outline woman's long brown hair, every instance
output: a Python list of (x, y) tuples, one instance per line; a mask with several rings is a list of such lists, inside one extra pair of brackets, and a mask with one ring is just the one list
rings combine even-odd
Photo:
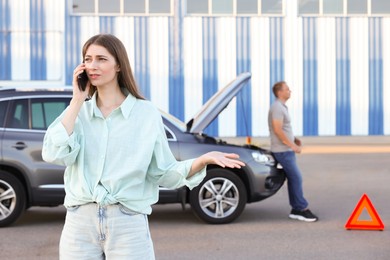
[[(130, 64), (126, 50), (122, 42), (118, 38), (113, 35), (109, 34), (99, 34), (92, 37), (84, 43), (82, 51), (83, 60), (86, 54), (88, 48), (92, 45), (98, 45), (106, 48), (109, 53), (114, 57), (120, 69), (117, 80), (120, 88), (124, 88), (128, 90), (133, 96), (139, 99), (144, 99), (139, 90), (135, 81)], [(91, 86), (89, 93), (90, 97), (94, 94), (97, 89), (95, 86)]]

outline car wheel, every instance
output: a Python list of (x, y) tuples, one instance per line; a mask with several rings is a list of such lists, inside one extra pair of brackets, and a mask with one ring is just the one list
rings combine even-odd
[(24, 189), (22, 183), (18, 179), (7, 172), (3, 171), (0, 171), (0, 227), (7, 226), (16, 221), (21, 215), (25, 209), (26, 203), (26, 197)]
[(241, 179), (232, 172), (225, 169), (210, 169), (208, 172), (204, 180), (190, 192), (190, 202), (192, 209), (199, 218), (208, 223), (215, 224), (221, 224), (228, 223), (236, 219), (241, 214), (245, 207), (247, 200), (247, 194), (246, 189)]

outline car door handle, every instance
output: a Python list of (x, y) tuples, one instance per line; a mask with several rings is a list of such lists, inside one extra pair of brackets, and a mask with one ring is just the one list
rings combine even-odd
[(16, 150), (22, 150), (26, 148), (28, 146), (23, 142), (17, 142), (16, 144), (11, 147), (18, 149)]

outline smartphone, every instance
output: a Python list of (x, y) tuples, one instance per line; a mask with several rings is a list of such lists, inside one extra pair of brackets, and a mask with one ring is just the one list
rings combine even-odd
[(87, 74), (85, 70), (84, 71), (84, 72), (79, 75), (78, 76), (78, 86), (81, 91), (85, 91), (86, 87), (87, 84), (89, 80)]

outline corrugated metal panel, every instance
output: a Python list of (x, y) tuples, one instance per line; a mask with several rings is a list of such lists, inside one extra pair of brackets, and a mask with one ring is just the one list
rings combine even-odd
[(318, 69), (318, 134), (327, 136), (335, 135), (336, 131), (336, 53), (336, 27), (335, 18), (318, 18), (317, 23), (317, 47)]
[(102, 33), (114, 34), (115, 33), (115, 29), (114, 27), (115, 23), (113, 22), (118, 18), (111, 16), (103, 16), (99, 18), (99, 32)]
[(350, 18), (349, 44), (350, 58), (350, 93), (351, 101), (350, 99), (351, 111), (351, 135), (368, 135), (368, 120), (369, 72), (368, 74), (369, 66), (369, 50), (368, 45), (369, 41), (368, 36), (368, 18)]
[(11, 78), (11, 37), (9, 29), (10, 29), (10, 12), (11, 14), (10, 8), (9, 1), (5, 0), (1, 0), (0, 11), (0, 80), (10, 80)]
[(150, 53), (149, 58), (150, 64), (149, 68), (150, 80), (150, 87), (151, 101), (161, 109), (168, 112), (169, 106), (169, 53), (165, 50), (169, 50), (168, 27), (168, 17), (150, 17), (149, 20), (150, 37), (149, 46), (149, 51)]
[(270, 43), (269, 30), (270, 32), (269, 18), (259, 17), (251, 18), (251, 38), (250, 36), (251, 44), (251, 70), (252, 74), (251, 81), (251, 91), (252, 95), (251, 99), (252, 103), (251, 109), (252, 113), (252, 135), (257, 136), (267, 136), (269, 133), (267, 122), (268, 112), (270, 104), (270, 95), (272, 94), (270, 90)]
[[(238, 75), (244, 72), (251, 72), (251, 57), (250, 34), (251, 30), (250, 25), (250, 18), (237, 18), (237, 32), (236, 30), (237, 38), (237, 52), (236, 50), (237, 75)], [(251, 118), (252, 120), (251, 88), (251, 84), (250, 82), (237, 94), (237, 130), (236, 135), (241, 136), (252, 136), (252, 125)]]
[(134, 68), (134, 75), (137, 81), (139, 87), (142, 93), (145, 98), (150, 99), (151, 95), (150, 94), (150, 79), (149, 56), (149, 27), (148, 18), (144, 17), (134, 17), (134, 37), (135, 41), (134, 48), (134, 55), (135, 59)]
[(203, 43), (202, 30), (203, 22), (201, 17), (188, 17), (184, 19), (184, 37), (183, 41), (184, 61), (184, 82), (185, 94), (184, 98), (185, 110), (185, 120), (186, 122), (194, 116), (203, 103), (203, 91), (202, 87), (203, 77)]
[[(284, 35), (285, 65), (284, 78), (292, 91), (292, 95), (288, 103), (288, 107), (292, 122), (293, 130), (296, 135), (303, 135), (303, 82), (303, 27), (302, 18), (298, 16), (298, 6), (296, 1), (285, 1), (286, 15), (284, 19)], [(271, 81), (272, 84), (276, 83)]]
[(46, 50), (45, 48), (47, 69), (46, 73), (47, 77), (47, 80), (54, 81), (59, 81), (64, 82), (64, 63), (63, 63), (65, 54), (63, 53), (64, 47), (64, 34), (65, 8), (65, 0), (59, 0), (53, 1), (49, 0), (45, 0), (45, 10), (48, 10), (45, 12), (46, 30)]
[[(284, 41), (283, 37), (284, 35), (283, 22), (283, 18), (270, 18), (270, 84), (270, 88), (272, 88), (273, 84), (279, 81), (284, 80)], [(274, 99), (274, 95), (270, 95), (271, 103)]]
[(382, 38), (381, 34), (382, 30), (382, 18), (370, 18), (369, 21), (369, 108), (368, 112), (369, 116), (369, 135), (382, 135), (384, 132), (383, 93), (383, 63), (382, 56), (383, 58), (382, 47)]
[(390, 94), (390, 73), (388, 73), (390, 70), (390, 47), (389, 49), (390, 43), (390, 18), (383, 18), (382, 22), (383, 22), (381, 34), (382, 34), (382, 55), (383, 63), (383, 98), (382, 96), (384, 115), (383, 114), (384, 122), (384, 131), (383, 129), (385, 135), (390, 135), (390, 104), (389, 100)]
[(56, 1), (56, 2), (45, 0), (24, 0), (22, 1), (10, 1), (9, 12), (10, 23), (8, 30), (11, 53), (11, 65), (7, 70), (11, 73), (10, 78), (14, 81), (31, 81), (38, 80), (59, 81), (63, 79), (63, 59), (64, 55), (63, 50), (64, 42), (63, 38), (64, 24), (64, 1)]
[(30, 39), (31, 57), (30, 61), (31, 73), (31, 80), (47, 80), (46, 72), (47, 68), (46, 63), (46, 52), (45, 54), (46, 46), (46, 31), (45, 24), (46, 26), (45, 15), (45, 6), (43, 0), (31, 0), (30, 5)]
[(174, 115), (179, 119), (184, 120), (184, 74), (183, 51), (183, 24), (184, 4), (180, 1), (175, 1), (174, 8), (176, 16), (169, 18), (169, 86), (169, 112)]
[[(218, 62), (217, 73), (216, 78), (217, 76), (218, 85), (217, 89), (221, 89), (224, 87), (236, 77), (237, 71), (237, 26), (237, 19), (234, 17), (221, 17), (216, 19), (216, 59)], [(237, 129), (237, 104), (236, 99), (233, 99), (228, 106), (218, 117), (216, 121), (218, 122), (218, 135), (225, 136), (232, 136), (236, 135)]]
[(336, 18), (336, 135), (351, 135), (351, 113), (350, 90), (350, 73), (349, 32), (349, 18)]
[(303, 86), (304, 90), (303, 103), (303, 134), (311, 136), (312, 135), (318, 135), (318, 100), (317, 81), (318, 83), (317, 74), (318, 69), (317, 66), (317, 18), (304, 18), (303, 21)]
[[(81, 63), (82, 61), (81, 49), (82, 45), (80, 38), (81, 38), (80, 29), (86, 27), (84, 22), (81, 27), (80, 19), (82, 19), (78, 16), (70, 16), (70, 8), (66, 8), (65, 11), (65, 54), (65, 85), (72, 85), (73, 76), (73, 72), (76, 65)], [(69, 6), (69, 0), (67, 0), (67, 6)]]
[(11, 1), (10, 11), (11, 21), (10, 33), (11, 51), (11, 80), (30, 80), (31, 75), (30, 70), (31, 49), (30, 44), (30, 8), (29, 0), (25, 0), (23, 1)]
[(134, 45), (135, 41), (134, 36), (134, 17), (129, 17), (125, 16), (127, 17), (119, 17), (115, 19), (115, 35), (122, 41), (126, 48), (127, 52), (130, 62), (133, 73), (134, 73), (135, 56)]
[(292, 97), (288, 104), (296, 135), (359, 135), (390, 134), (390, 105), (384, 100), (390, 93), (390, 77), (388, 73), (390, 66), (390, 51), (384, 47), (390, 45), (390, 19), (361, 17), (345, 18), (322, 17), (318, 18), (303, 18), (297, 16), (297, 1), (285, 1), (286, 17), (184, 17), (184, 1), (175, 1), (175, 17), (125, 17), (103, 16), (71, 16), (71, 0), (26, 0), (14, 1), (0, 0), (0, 80), (33, 82), (43, 80), (71, 84), (74, 67), (81, 63), (81, 48), (85, 41), (93, 35), (102, 32), (115, 34), (124, 42), (138, 83), (144, 95), (162, 109), (167, 110), (181, 119), (190, 119), (205, 101), (242, 71), (252, 71), (251, 83), (205, 132), (214, 135), (245, 135), (249, 132), (255, 135), (268, 136), (267, 113), (273, 95), (270, 90), (275, 81), (286, 80), (293, 92)]
[[(94, 16), (80, 16), (80, 18), (77, 22), (79, 27), (78, 30), (78, 35), (77, 35), (79, 43), (80, 46), (83, 47), (84, 43), (92, 36), (97, 34), (100, 33), (100, 21), (102, 17)], [(78, 63), (79, 62), (81, 62), (82, 49), (80, 49), (78, 53), (79, 59)], [(76, 65), (79, 63), (75, 64)]]
[[(203, 47), (202, 45), (203, 53), (203, 61), (202, 65), (203, 71), (203, 80), (202, 84), (203, 90), (203, 103), (205, 103), (212, 95), (218, 91), (218, 77), (217, 79), (218, 71), (217, 48), (216, 29), (216, 18), (211, 18), (207, 17), (203, 19)], [(206, 130), (205, 132), (211, 135), (218, 135), (218, 122), (216, 119)]]

